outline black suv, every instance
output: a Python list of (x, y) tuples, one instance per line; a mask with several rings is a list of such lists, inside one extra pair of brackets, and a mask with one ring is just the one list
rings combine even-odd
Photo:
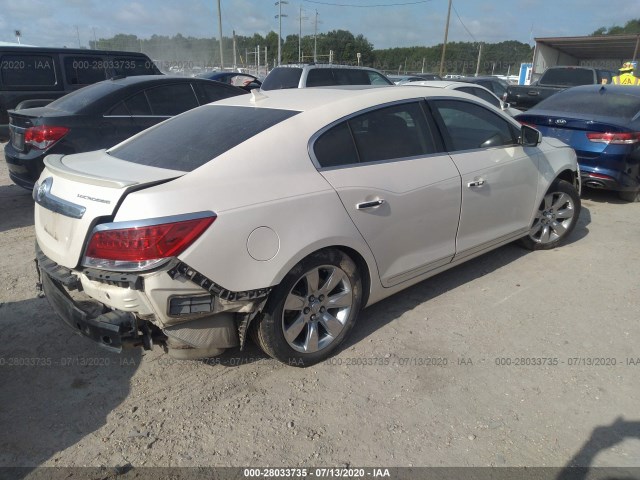
[(162, 75), (146, 54), (131, 52), (54, 48), (0, 46), (0, 141), (6, 141), (9, 137), (8, 118), (7, 110), (43, 106), (64, 95), (84, 86), (117, 76)]
[(270, 71), (262, 84), (261, 89), (266, 90), (328, 86), (353, 85), (394, 85), (383, 73), (371, 68), (329, 64), (311, 64), (294, 64), (279, 66)]

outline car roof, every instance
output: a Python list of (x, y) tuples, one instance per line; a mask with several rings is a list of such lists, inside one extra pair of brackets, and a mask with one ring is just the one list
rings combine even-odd
[(275, 68), (323, 68), (344, 69), (367, 70), (376, 70), (370, 67), (335, 64), (323, 63), (293, 63), (291, 64), (286, 64), (280, 65)]
[[(258, 92), (253, 91), (251, 95), (246, 95), (220, 100), (214, 104), (219, 105), (232, 105), (256, 108), (271, 108), (298, 111), (303, 112), (323, 109), (350, 112), (361, 110), (376, 105), (398, 101), (431, 97), (443, 97), (442, 89), (418, 89), (413, 86), (387, 85), (389, 86), (371, 86), (351, 88), (315, 87), (300, 89), (289, 89), (262, 91)], [(447, 90), (446, 96), (477, 100), (476, 98), (464, 93), (453, 90)]]

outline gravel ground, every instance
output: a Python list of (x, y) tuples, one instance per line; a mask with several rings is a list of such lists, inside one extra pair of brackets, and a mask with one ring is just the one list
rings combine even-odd
[(159, 349), (111, 355), (64, 327), (35, 289), (33, 209), (30, 194), (9, 182), (5, 162), (0, 163), (0, 326), (0, 466), (320, 466), (562, 466), (570, 464), (625, 467), (640, 466), (640, 382), (639, 264), (640, 204), (622, 204), (611, 194), (587, 192), (580, 221), (569, 244), (555, 250), (531, 253), (511, 244), (426, 281), (365, 310), (344, 348), (330, 361), (302, 370), (268, 360), (252, 343), (244, 352), (232, 351), (208, 362), (172, 360)]

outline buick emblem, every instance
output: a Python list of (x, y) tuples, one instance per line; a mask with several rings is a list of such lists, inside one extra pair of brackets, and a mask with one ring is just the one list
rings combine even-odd
[(52, 177), (47, 177), (37, 188), (35, 198), (37, 202), (41, 202), (47, 193), (50, 191), (52, 182), (53, 181)]
[(567, 120), (563, 119), (559, 119), (555, 120), (555, 122), (557, 125), (565, 125), (567, 122)]

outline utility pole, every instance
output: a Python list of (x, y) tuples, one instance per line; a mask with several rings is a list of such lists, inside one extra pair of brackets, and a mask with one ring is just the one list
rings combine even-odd
[(482, 42), (480, 42), (479, 45), (479, 50), (477, 64), (475, 75), (477, 77), (479, 74), (481, 58), (482, 50)]
[(278, 44), (278, 53), (277, 64), (280, 65), (281, 63), (281, 50), (282, 28), (282, 16), (287, 17), (287, 15), (282, 13), (282, 6), (283, 4), (287, 5), (289, 1), (281, 0), (275, 3), (279, 8), (279, 12), (276, 16), (279, 21)]
[(305, 20), (309, 18), (307, 17), (303, 17), (303, 14), (302, 5), (300, 5), (299, 20), (299, 55), (298, 62), (302, 64), (302, 52), (301, 47), (302, 27), (302, 20)]
[(452, 0), (449, 0), (448, 5), (448, 10), (446, 23), (445, 30), (444, 40), (439, 74), (442, 76), (444, 71), (444, 66), (448, 36), (451, 9), (452, 5)]
[(218, 8), (218, 16), (219, 38), (220, 60), (221, 65), (221, 69), (224, 69), (223, 51), (222, 40), (223, 42), (222, 31), (221, 6), (221, 0), (217, 0)]
[(97, 49), (97, 42), (96, 33), (96, 29), (97, 28), (93, 27), (94, 44), (93, 50)]
[(80, 38), (79, 33), (79, 29), (77, 25), (74, 27), (76, 27), (77, 37), (78, 44), (78, 48), (81, 48)]
[(314, 63), (317, 62), (317, 36), (318, 16), (318, 12), (316, 8), (315, 15), (315, 19), (314, 38)]
[(236, 48), (236, 37), (235, 30), (232, 30), (233, 38), (233, 68), (235, 71), (237, 67)]

